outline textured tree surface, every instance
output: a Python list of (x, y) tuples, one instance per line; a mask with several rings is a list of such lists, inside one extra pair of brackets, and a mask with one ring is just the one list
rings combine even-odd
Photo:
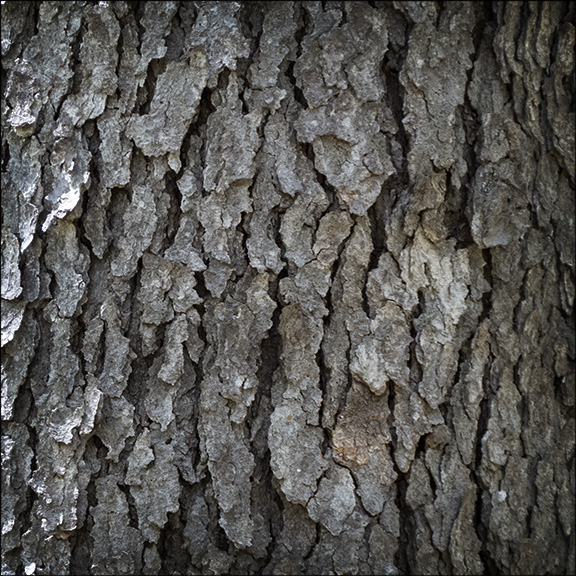
[(146, 574), (575, 574), (574, 265), (574, 2), (88, 2), (2, 2), (2, 574), (77, 575)]

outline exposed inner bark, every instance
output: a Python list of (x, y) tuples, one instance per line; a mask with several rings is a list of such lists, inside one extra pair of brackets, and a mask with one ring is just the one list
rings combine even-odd
[(4, 2), (2, 17), (2, 574), (575, 574), (574, 343), (574, 2), (133, 2)]

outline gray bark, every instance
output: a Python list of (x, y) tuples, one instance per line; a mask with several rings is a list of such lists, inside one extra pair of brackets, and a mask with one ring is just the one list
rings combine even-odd
[(574, 2), (90, 2), (2, 2), (2, 574), (575, 574), (574, 343)]

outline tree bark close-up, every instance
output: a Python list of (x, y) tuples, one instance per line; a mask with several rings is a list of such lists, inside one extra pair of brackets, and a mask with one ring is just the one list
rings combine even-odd
[(2, 1), (2, 395), (2, 574), (27, 576), (172, 574), (575, 575), (575, 171), (574, 2), (420, 2)]

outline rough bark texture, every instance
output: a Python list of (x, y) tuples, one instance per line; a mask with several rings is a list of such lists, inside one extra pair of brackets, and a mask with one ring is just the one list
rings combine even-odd
[(574, 361), (574, 3), (553, 2), (2, 2), (2, 574), (575, 574)]

